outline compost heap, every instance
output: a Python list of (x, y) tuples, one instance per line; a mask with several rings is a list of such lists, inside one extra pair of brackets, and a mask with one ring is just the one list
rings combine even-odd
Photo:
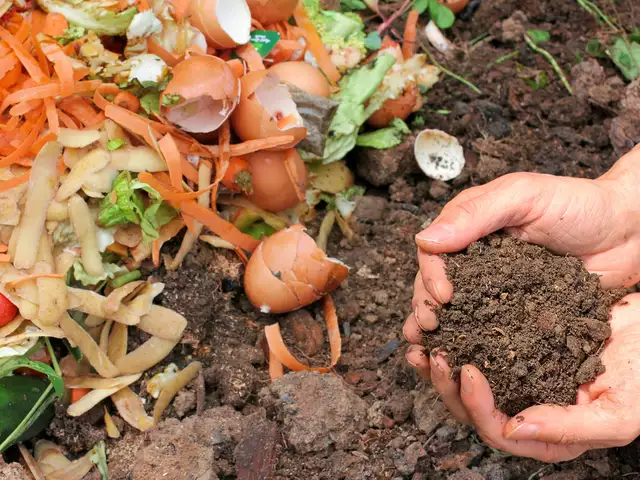
[[(80, 416), (108, 398), (121, 418), (141, 432), (155, 426), (177, 392), (198, 375), (201, 365), (196, 361), (179, 370), (174, 364), (148, 381), (148, 394), (157, 399), (149, 416), (140, 397), (130, 388), (146, 371), (161, 362), (181, 340), (187, 321), (181, 314), (153, 304), (165, 285), (140, 277), (142, 261), (176, 270), (198, 241), (235, 252), (249, 267), (246, 288), (252, 303), (267, 313), (297, 309), (325, 296), (347, 276), (347, 266), (328, 258), (300, 226), (314, 217), (319, 204), (327, 214), (318, 243), (323, 247), (334, 222), (350, 237), (349, 219), (355, 207), (354, 197), (361, 193), (343, 159), (357, 144), (381, 149), (398, 145), (409, 130), (403, 120), (423, 105), (422, 93), (437, 81), (439, 71), (415, 52), (415, 20), (409, 31), (413, 36), (403, 49), (388, 37), (367, 49), (363, 22), (357, 14), (323, 10), (317, 1), (174, 0), (88, 1), (39, 0), (35, 2), (5, 1), (0, 6), (0, 389), (9, 402), (1, 407), (0, 452), (46, 427), (55, 400), (66, 402), (68, 415)], [(96, 464), (105, 479), (104, 443), (71, 463), (54, 443), (40, 440), (33, 453), (20, 449), (35, 477), (80, 479)], [(282, 375), (283, 365), (296, 370), (307, 368), (288, 357), (276, 327), (268, 331), (271, 377)], [(335, 307), (327, 296), (325, 314), (332, 341), (332, 366), (341, 352)], [(130, 328), (143, 330), (150, 338), (132, 352), (126, 348)], [(174, 258), (163, 252), (164, 244), (175, 237), (182, 243)], [(112, 438), (121, 435), (105, 407), (105, 427)], [(23, 408), (9, 411), (14, 396)]]
[(579, 259), (555, 255), (545, 249), (504, 235), (492, 235), (471, 245), (463, 252), (445, 256), (447, 273), (454, 286), (454, 294), (451, 303), (438, 310), (439, 328), (424, 339), (427, 347), (444, 351), (457, 376), (463, 364), (473, 364), (481, 370), (491, 385), (497, 407), (511, 416), (532, 405), (547, 403), (566, 405), (575, 403), (576, 387), (593, 379), (605, 370), (598, 356), (604, 341), (611, 335), (608, 323), (610, 307), (624, 295), (624, 291), (604, 291), (596, 275), (588, 273)]

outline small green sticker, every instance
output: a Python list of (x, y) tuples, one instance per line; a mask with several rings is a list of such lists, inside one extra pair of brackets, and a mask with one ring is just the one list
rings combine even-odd
[[(272, 51), (281, 37), (278, 32), (272, 31), (255, 30), (251, 33), (250, 42), (263, 59)], [(232, 58), (240, 58), (235, 53), (232, 54)]]

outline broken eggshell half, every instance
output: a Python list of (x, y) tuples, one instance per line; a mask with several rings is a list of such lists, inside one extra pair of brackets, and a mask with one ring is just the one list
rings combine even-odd
[(234, 132), (244, 141), (255, 140), (284, 135), (292, 135), (295, 139), (289, 144), (278, 147), (273, 150), (284, 150), (294, 146), (306, 137), (307, 130), (286, 85), (281, 82), (278, 74), (265, 70), (247, 73), (241, 80), (241, 96), (239, 104), (231, 117), (231, 121)]
[(442, 181), (448, 181), (457, 177), (462, 171), (465, 165), (465, 159), (462, 147), (456, 138), (438, 130), (427, 129), (422, 131), (417, 135), (414, 146), (414, 151), (417, 162), (422, 171), (430, 178)]
[(227, 49), (248, 43), (250, 39), (251, 19), (251, 13), (247, 4), (246, 0), (191, 0), (189, 4), (188, 14), (190, 22), (203, 33), (211, 45), (217, 49)]
[(246, 268), (244, 280), (245, 291), (251, 303), (265, 313), (284, 313), (302, 308), (318, 300), (336, 288), (348, 276), (349, 268), (340, 261), (327, 257), (310, 236), (306, 234), (302, 225), (293, 225), (274, 234), (262, 242), (252, 255)]
[(162, 94), (160, 99), (161, 111), (165, 119), (187, 132), (195, 134), (204, 134), (214, 132), (227, 120), (238, 104), (240, 97), (240, 81), (229, 66), (222, 60), (213, 56), (193, 56), (180, 62), (172, 71), (173, 77)]
[(262, 24), (264, 26), (287, 20), (291, 17), (298, 3), (298, 0), (247, 0), (248, 5), (251, 12), (252, 17)]

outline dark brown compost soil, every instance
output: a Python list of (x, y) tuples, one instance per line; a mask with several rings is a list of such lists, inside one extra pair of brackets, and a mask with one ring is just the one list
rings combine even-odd
[(546, 249), (526, 243), (509, 236), (493, 235), (472, 244), (463, 252), (446, 256), (447, 273), (454, 286), (454, 295), (451, 303), (438, 310), (439, 329), (425, 337), (426, 346), (443, 350), (454, 369), (454, 375), (459, 375), (462, 364), (473, 364), (483, 371), (491, 385), (497, 407), (512, 416), (535, 403), (574, 404), (577, 386), (592, 380), (605, 369), (598, 356), (602, 344), (611, 335), (608, 322), (610, 306), (626, 292), (603, 291), (597, 276), (586, 271), (581, 261), (572, 257), (554, 255)]

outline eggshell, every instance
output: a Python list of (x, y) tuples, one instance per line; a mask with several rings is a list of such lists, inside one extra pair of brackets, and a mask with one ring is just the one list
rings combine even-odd
[(411, 113), (417, 110), (416, 107), (422, 104), (420, 92), (418, 86), (414, 83), (410, 83), (407, 87), (402, 95), (394, 99), (389, 99), (385, 101), (381, 108), (374, 113), (367, 121), (369, 125), (375, 128), (385, 128), (395, 117), (405, 121)]
[(251, 11), (251, 16), (264, 26), (270, 25), (274, 23), (288, 20), (292, 15), (297, 5), (298, 0), (246, 0)]
[(188, 14), (191, 23), (204, 34), (211, 46), (217, 49), (227, 49), (248, 43), (250, 38), (251, 20), (251, 13), (247, 4), (246, 0), (191, 0), (189, 4)]
[[(266, 138), (288, 134), (294, 136), (294, 141), (287, 145), (275, 148), (274, 150), (284, 150), (294, 146), (307, 136), (307, 131), (288, 90), (285, 85), (281, 84), (277, 74), (265, 70), (251, 72), (243, 77), (241, 81), (241, 96), (239, 104), (231, 117), (231, 121), (234, 132), (244, 141)], [(290, 117), (295, 118), (295, 123), (278, 128), (278, 120)]]
[(295, 225), (275, 233), (260, 244), (251, 257), (245, 272), (245, 291), (252, 304), (263, 311), (274, 313), (283, 313), (301, 308), (315, 302), (334, 289), (346, 278), (349, 270), (347, 266), (336, 260), (328, 258), (322, 250), (318, 248), (313, 239), (306, 234), (302, 225)]
[(329, 82), (321, 71), (310, 64), (306, 62), (282, 62), (276, 64), (268, 70), (269, 72), (276, 73), (281, 81), (288, 83), (310, 94), (316, 95), (328, 98), (331, 94), (331, 88)]
[(457, 177), (462, 171), (465, 165), (465, 159), (463, 149), (457, 139), (439, 130), (426, 129), (419, 133), (414, 144), (414, 151), (417, 162), (423, 172), (430, 178), (443, 181), (448, 181)]
[(261, 151), (246, 156), (251, 171), (253, 192), (248, 198), (258, 206), (270, 212), (277, 212), (291, 208), (304, 200), (308, 177), (306, 166), (294, 148), (287, 151)]
[(184, 100), (172, 107), (161, 106), (161, 110), (164, 117), (184, 130), (191, 133), (208, 133), (216, 130), (232, 113), (238, 104), (240, 96), (240, 81), (228, 64), (216, 56), (193, 56), (178, 63), (172, 71), (173, 77), (162, 94), (160, 105), (165, 95), (179, 95)]

